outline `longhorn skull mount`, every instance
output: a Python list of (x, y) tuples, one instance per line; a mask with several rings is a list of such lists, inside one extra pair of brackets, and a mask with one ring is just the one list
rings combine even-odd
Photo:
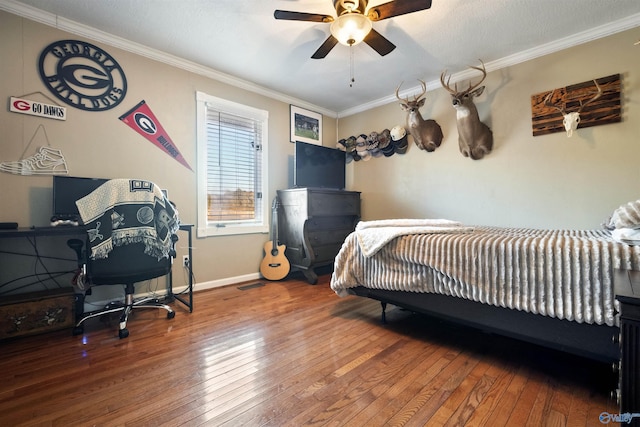
[(555, 89), (548, 94), (544, 101), (544, 105), (558, 110), (563, 116), (563, 124), (567, 133), (567, 137), (571, 137), (576, 130), (580, 122), (580, 114), (585, 107), (601, 97), (603, 92), (597, 81), (594, 79), (593, 81), (598, 91), (590, 93), (594, 96), (585, 102), (581, 100), (579, 102), (579, 107), (577, 111), (571, 112), (567, 112), (564, 106), (561, 107), (557, 105), (551, 104), (551, 100), (555, 92)]

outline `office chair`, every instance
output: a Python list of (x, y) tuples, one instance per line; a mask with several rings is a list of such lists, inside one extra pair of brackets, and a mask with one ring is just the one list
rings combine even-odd
[(114, 247), (106, 259), (92, 259), (86, 255), (85, 242), (78, 239), (70, 239), (67, 243), (76, 253), (83, 283), (87, 285), (125, 285), (125, 300), (121, 302), (112, 302), (102, 309), (90, 312), (84, 314), (84, 293), (76, 295), (76, 322), (73, 332), (74, 336), (84, 333), (83, 323), (88, 319), (112, 313), (122, 312), (119, 324), (119, 335), (120, 339), (128, 337), (127, 321), (129, 315), (133, 309), (148, 308), (159, 308), (167, 311), (167, 319), (175, 318), (175, 313), (169, 306), (151, 298), (134, 300), (135, 288), (135, 283), (167, 275), (170, 272), (173, 260), (176, 256), (175, 245), (178, 239), (177, 235), (171, 234), (172, 245), (168, 256), (159, 260), (154, 256), (145, 255), (145, 243), (137, 243)]

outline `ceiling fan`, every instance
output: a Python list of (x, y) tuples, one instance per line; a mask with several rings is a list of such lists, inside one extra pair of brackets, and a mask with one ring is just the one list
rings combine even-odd
[(372, 28), (372, 22), (431, 8), (432, 0), (395, 0), (370, 8), (365, 14), (365, 11), (369, 0), (332, 0), (337, 14), (337, 19), (329, 15), (290, 11), (275, 10), (274, 15), (275, 19), (305, 21), (325, 23), (331, 23), (331, 34), (310, 58), (321, 59), (325, 57), (338, 42), (348, 46), (352, 46), (363, 41), (383, 56), (394, 50), (396, 46), (378, 32)]

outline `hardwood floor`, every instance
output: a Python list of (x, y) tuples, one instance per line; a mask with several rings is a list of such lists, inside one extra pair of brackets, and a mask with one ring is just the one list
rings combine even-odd
[(83, 336), (73, 337), (68, 330), (0, 342), (0, 418), (3, 426), (179, 426), (300, 426), (304, 425), (357, 426), (600, 426), (599, 413), (618, 413), (616, 405), (607, 397), (614, 381), (608, 366), (514, 341), (458, 327), (393, 308), (388, 310), (388, 325), (379, 324), (380, 304), (356, 297), (339, 298), (329, 289), (329, 275), (322, 275), (314, 287), (296, 278), (241, 290), (239, 285), (195, 293), (195, 311), (190, 314), (178, 304), (176, 318), (168, 321), (161, 311), (137, 311), (129, 323), (130, 337), (122, 340), (117, 338), (117, 320), (90, 320)]

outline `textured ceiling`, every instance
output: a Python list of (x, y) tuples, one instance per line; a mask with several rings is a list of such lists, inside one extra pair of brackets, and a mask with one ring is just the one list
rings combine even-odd
[[(326, 114), (346, 115), (364, 108), (387, 102), (401, 81), (406, 82), (403, 88), (414, 89), (419, 78), (434, 87), (442, 71), (460, 72), (482, 59), (490, 70), (615, 32), (640, 26), (640, 0), (434, 0), (430, 9), (373, 23), (374, 28), (398, 47), (383, 58), (365, 44), (354, 46), (353, 53), (355, 83), (350, 87), (350, 48), (338, 44), (325, 59), (316, 60), (309, 58), (329, 34), (329, 24), (275, 20), (272, 13), (277, 9), (336, 15), (331, 0), (0, 0), (0, 8), (11, 11), (22, 8), (25, 16), (43, 11), (88, 27), (85, 33), (88, 38), (94, 30), (169, 54), (272, 91), (281, 93), (315, 107)], [(383, 0), (370, 0), (369, 7), (387, 2)], [(33, 6), (41, 11), (35, 11), (23, 5)]]

